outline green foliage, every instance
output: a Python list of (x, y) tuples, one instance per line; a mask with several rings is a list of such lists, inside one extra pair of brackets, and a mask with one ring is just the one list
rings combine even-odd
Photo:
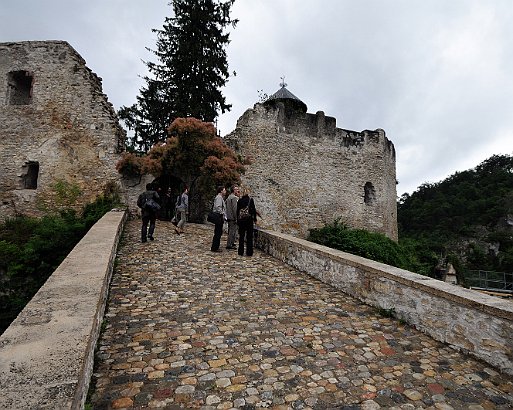
[(41, 201), (38, 204), (38, 208), (45, 213), (58, 213), (70, 207), (74, 206), (82, 193), (78, 185), (58, 178), (51, 186), (54, 195), (52, 199), (51, 205)]
[(383, 308), (376, 308), (376, 311), (379, 316), (386, 318), (396, 318), (397, 316), (397, 312), (396, 314), (395, 308), (391, 308), (387, 309)]
[(76, 201), (81, 194), (80, 188), (75, 184), (73, 184), (64, 180), (58, 180), (54, 183), (53, 188), (56, 193), (56, 198), (58, 205), (65, 206), (72, 206)]
[(82, 215), (82, 220), (87, 230), (95, 224), (101, 217), (114, 208), (123, 206), (122, 201), (119, 194), (118, 187), (114, 185), (108, 186), (104, 188), (104, 193), (98, 196), (95, 201), (86, 205), (83, 210)]
[(230, 19), (230, 10), (235, 0), (202, 0), (192, 1), (184, 0), (172, 0), (170, 4), (173, 9), (173, 17), (166, 17), (163, 28), (151, 30), (157, 35), (156, 50), (151, 50), (157, 58), (158, 62), (145, 62), (151, 76), (144, 77), (146, 84), (140, 91), (136, 104), (129, 107), (121, 107), (118, 114), (128, 128), (133, 131), (133, 136), (129, 137), (129, 144), (132, 148), (147, 152), (153, 145), (166, 140), (166, 128), (178, 117), (193, 117), (208, 122), (213, 122), (220, 112), (224, 113), (231, 108), (220, 91), (225, 85), (229, 76), (227, 58), (225, 49), (229, 42), (229, 34), (224, 30), (229, 26), (235, 27), (237, 20)]
[(443, 181), (435, 184), (423, 184), (411, 196), (406, 194), (401, 197), (398, 206), (399, 243), (395, 243), (382, 235), (349, 228), (337, 221), (320, 229), (310, 230), (310, 240), (327, 246), (424, 275), (436, 277), (448, 262), (452, 264), (462, 279), (462, 273), (470, 269), (475, 269), (504, 272), (513, 272), (513, 229), (506, 223), (508, 216), (513, 213), (513, 157), (504, 155), (494, 155), (471, 170), (456, 173)]
[(0, 227), (0, 333), (4, 330), (23, 308), (94, 223), (107, 212), (120, 203), (118, 194), (112, 188), (102, 195), (94, 202), (85, 207), (81, 216), (77, 215), (75, 211), (68, 209), (63, 210), (59, 213), (50, 214), (39, 219), (22, 216), (6, 220)]
[(377, 261), (408, 270), (415, 270), (418, 266), (417, 262), (409, 251), (382, 234), (369, 232), (364, 230), (349, 228), (338, 220), (335, 221), (321, 228), (310, 230), (308, 240), (336, 249)]
[[(494, 155), (473, 169), (457, 173), (436, 184), (423, 184), (411, 196), (407, 194), (403, 195), (398, 204), (398, 222), (400, 243), (418, 243), (414, 247), (417, 251), (417, 257), (424, 269), (433, 270), (436, 265), (442, 261), (451, 262), (459, 272), (469, 269), (477, 269), (513, 272), (513, 237), (511, 227), (507, 227), (506, 220), (513, 210), (513, 157), (505, 155)], [(499, 249), (497, 253), (490, 251), (490, 244)]]
[[(39, 220), (37, 219), (24, 216), (20, 216), (13, 219), (8, 219), (1, 225), (0, 234), (0, 241), (4, 240), (17, 245), (21, 245), (25, 243), (27, 238), (35, 229), (39, 225)], [(5, 259), (0, 259), (1, 261)]]

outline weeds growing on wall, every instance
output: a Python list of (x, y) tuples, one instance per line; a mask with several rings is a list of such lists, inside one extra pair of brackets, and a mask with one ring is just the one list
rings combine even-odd
[(108, 192), (86, 206), (81, 215), (77, 215), (75, 211), (68, 209), (40, 218), (34, 218), (22, 216), (7, 220), (0, 227), (0, 334), (4, 331), (73, 248), (81, 239), (94, 223), (98, 220), (107, 212), (120, 204), (119, 195), (114, 192)]

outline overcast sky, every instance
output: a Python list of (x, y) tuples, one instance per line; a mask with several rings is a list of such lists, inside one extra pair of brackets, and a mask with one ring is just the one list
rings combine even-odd
[[(231, 31), (231, 43), (227, 49), (230, 71), (236, 71), (223, 91), (233, 111), (220, 117), (218, 125), (222, 136), (233, 130), (239, 117), (259, 100), (259, 91), (270, 95), (279, 89), (280, 77), (284, 76), (289, 90), (307, 104), (309, 113), (322, 112), (336, 118), (338, 127), (355, 131), (382, 128), (395, 147), (397, 160), (398, 195), (414, 192), (421, 183), (440, 181), (455, 172), (472, 168), (493, 154), (513, 154), (513, 0), (235, 0), (231, 16), (240, 20), (237, 27)], [(89, 67), (103, 79), (103, 90), (116, 108), (134, 103), (147, 69), (142, 61), (153, 57), (144, 47), (155, 49), (156, 36), (150, 29), (160, 28), (172, 9), (166, 0), (4, 0), (0, 8), (0, 42), (32, 40), (66, 40), (81, 54)]]

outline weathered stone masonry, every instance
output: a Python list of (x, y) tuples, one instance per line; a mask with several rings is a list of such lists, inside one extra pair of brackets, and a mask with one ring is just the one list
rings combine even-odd
[(240, 154), (251, 161), (243, 178), (243, 182), (251, 187), (257, 206), (263, 216), (261, 225), (270, 229), (303, 237), (307, 235), (308, 229), (322, 226), (339, 218), (349, 226), (382, 233), (397, 241), (396, 175), (395, 166), (395, 150), (392, 142), (387, 139), (383, 130), (358, 132), (337, 128), (335, 118), (326, 116), (321, 111), (314, 114), (306, 113), (306, 105), (284, 88), (263, 104), (255, 104), (254, 108), (246, 111), (237, 123), (236, 129), (225, 137), (225, 141)]
[[(29, 41), (0, 44), (0, 220), (19, 214), (38, 216), (46, 209), (54, 209), (60, 205), (55, 183), (63, 180), (71, 186), (79, 188), (81, 193), (74, 205), (78, 210), (101, 194), (107, 186), (118, 185), (126, 203), (133, 209), (137, 195), (143, 188), (147, 178), (135, 181), (125, 180), (117, 173), (115, 166), (124, 148), (125, 131), (120, 126), (114, 109), (102, 91), (101, 79), (88, 68), (80, 55), (66, 41)], [(243, 181), (253, 189), (258, 208), (264, 217), (262, 226), (283, 232), (305, 237), (310, 228), (322, 226), (338, 218), (350, 226), (383, 233), (397, 240), (395, 149), (382, 130), (357, 132), (336, 128), (336, 120), (321, 113), (308, 114), (306, 105), (284, 87), (263, 104), (257, 104), (238, 120), (236, 129), (225, 138), (226, 142), (251, 161)]]
[(65, 41), (29, 41), (13, 43), (0, 43), (0, 173), (0, 220), (19, 213), (38, 216), (41, 208), (54, 208), (57, 202), (54, 182), (61, 180), (78, 187), (81, 193), (75, 206), (79, 208), (95, 199), (111, 183), (121, 185), (121, 177), (114, 168), (124, 147), (125, 131), (120, 127), (114, 108), (102, 91), (101, 79), (87, 67), (82, 57)]

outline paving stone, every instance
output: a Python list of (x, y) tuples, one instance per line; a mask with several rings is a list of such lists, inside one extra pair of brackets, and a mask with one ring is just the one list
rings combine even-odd
[(513, 379), (393, 319), (379, 316), (374, 309), (256, 250), (252, 258), (241, 257), (235, 252), (211, 253), (210, 248), (213, 226), (188, 224), (184, 235), (176, 235), (170, 222), (157, 221), (155, 241), (139, 243), (140, 219), (127, 222), (118, 251), (105, 318), (107, 325), (99, 341), (92, 384), (91, 401), (93, 408), (135, 408), (260, 409), (453, 409), (513, 409)]

